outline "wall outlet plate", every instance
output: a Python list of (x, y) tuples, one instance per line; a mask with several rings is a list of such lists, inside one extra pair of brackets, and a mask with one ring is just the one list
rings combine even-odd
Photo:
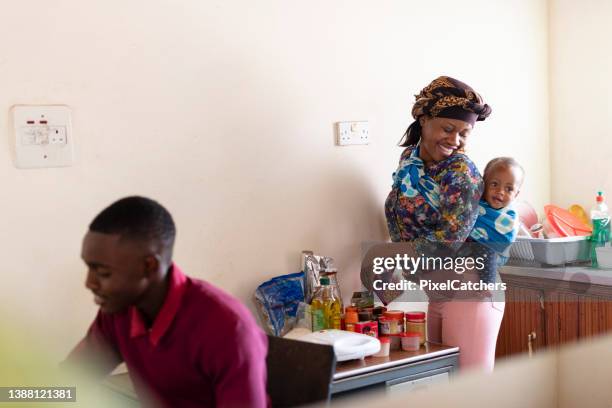
[(368, 121), (358, 121), (354, 122), (336, 122), (336, 142), (338, 146), (357, 145), (366, 145), (370, 143), (369, 130), (369, 125)]
[(73, 164), (74, 156), (74, 144), (71, 121), (71, 109), (64, 105), (16, 105), (11, 108), (12, 125), (15, 147), (15, 164), (17, 168), (40, 168), (69, 166)]

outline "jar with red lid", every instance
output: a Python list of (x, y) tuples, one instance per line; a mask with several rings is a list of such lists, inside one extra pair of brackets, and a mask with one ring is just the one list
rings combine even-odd
[(415, 311), (413, 312), (408, 312), (405, 314), (406, 318), (406, 332), (412, 332), (419, 333), (420, 337), (420, 345), (424, 344), (426, 340), (426, 313), (419, 311)]
[(390, 334), (398, 334), (404, 331), (404, 312), (397, 310), (391, 310), (383, 312), (383, 318), (389, 322), (390, 328)]
[(379, 352), (373, 355), (375, 357), (387, 357), (389, 356), (390, 348), (390, 338), (386, 336), (384, 336), (379, 338), (380, 344), (381, 342), (381, 347)]
[(380, 330), (379, 330), (381, 334), (388, 335), (400, 334), (403, 330), (403, 323), (399, 319), (386, 317), (382, 315), (378, 320)]

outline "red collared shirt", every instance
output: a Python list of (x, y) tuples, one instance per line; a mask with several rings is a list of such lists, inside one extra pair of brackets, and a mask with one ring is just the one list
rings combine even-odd
[(263, 407), (267, 405), (266, 386), (266, 367), (267, 339), (247, 308), (235, 298), (206, 282), (185, 276), (177, 266), (173, 265), (169, 276), (170, 283), (167, 297), (150, 330), (146, 326), (138, 310), (132, 307), (123, 312), (112, 314), (99, 312), (86, 336), (68, 357), (68, 361), (96, 360), (97, 367), (107, 374), (124, 360), (136, 389), (143, 399), (154, 399), (169, 407), (199, 407), (206, 406), (229, 407)]

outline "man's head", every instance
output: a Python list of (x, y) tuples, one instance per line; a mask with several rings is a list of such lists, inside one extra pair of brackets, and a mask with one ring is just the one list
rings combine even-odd
[(172, 252), (176, 231), (173, 220), (169, 212), (158, 203), (147, 198), (134, 196), (122, 199), (112, 204), (97, 215), (90, 225), (82, 244), (82, 258), (88, 268), (86, 287), (94, 293), (95, 301), (104, 312), (114, 313), (133, 305), (138, 306), (149, 301), (147, 297), (153, 287), (162, 282), (168, 269), (172, 262)]

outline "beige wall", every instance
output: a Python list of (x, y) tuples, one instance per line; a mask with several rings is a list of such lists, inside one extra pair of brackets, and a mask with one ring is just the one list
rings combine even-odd
[(578, 2), (571, 0), (550, 0), (550, 61), (551, 141), (551, 163), (552, 201), (565, 207), (575, 203), (583, 205), (588, 211), (592, 205), (597, 191), (602, 189), (606, 192), (608, 204), (612, 203), (612, 136), (612, 104), (609, 99), (612, 94), (612, 82), (609, 77), (612, 70), (612, 47), (608, 39), (612, 36), (612, 28), (609, 22), (612, 15), (612, 2), (605, 0), (587, 0)]
[[(494, 108), (494, 114), (473, 133), (469, 153), (481, 168), (493, 156), (510, 155), (517, 157), (529, 172), (522, 196), (539, 206), (549, 200), (547, 46), (547, 8), (545, 0), (497, 1), (479, 0), (428, 2), (416, 1), (181, 1), (130, 1), (24, 0), (3, 8), (0, 29), (0, 140), (0, 181), (3, 188), (2, 254), (3, 260), (2, 304), (18, 320), (31, 321), (34, 339), (44, 330), (49, 349), (63, 354), (83, 333), (95, 313), (92, 297), (83, 287), (85, 269), (79, 259), (80, 241), (91, 218), (109, 202), (131, 193), (156, 197), (172, 211), (179, 227), (175, 260), (191, 275), (214, 282), (249, 303), (255, 286), (269, 277), (298, 270), (300, 250), (308, 248), (337, 258), (345, 298), (358, 287), (360, 242), (387, 238), (382, 207), (401, 148), (394, 146), (409, 123), (413, 95), (436, 75), (450, 74), (474, 86)], [(73, 168), (17, 171), (8, 144), (8, 108), (16, 103), (63, 103), (71, 105), (78, 158)], [(334, 147), (333, 122), (348, 120), (370, 120), (372, 144), (366, 147)]]

